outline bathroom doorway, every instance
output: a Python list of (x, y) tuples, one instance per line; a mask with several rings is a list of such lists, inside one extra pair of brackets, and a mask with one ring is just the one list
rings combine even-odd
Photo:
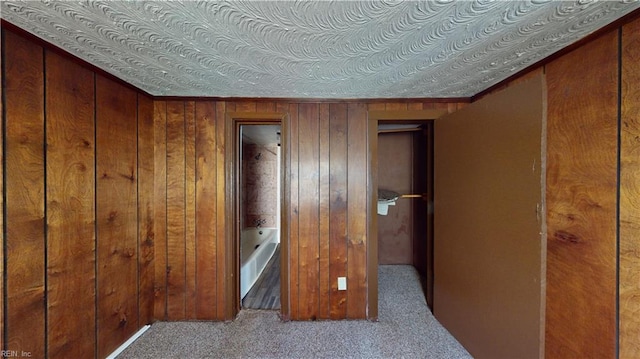
[(283, 194), (285, 190), (286, 130), (286, 115), (275, 113), (238, 113), (227, 113), (227, 138), (230, 145), (227, 150), (230, 159), (227, 169), (232, 179), (227, 194), (233, 232), (228, 241), (230, 260), (232, 270), (227, 277), (230, 288), (228, 299), (234, 316), (242, 309), (278, 310), (285, 319), (288, 315), (288, 276), (286, 263), (288, 258), (287, 241), (287, 225), (283, 218)]
[(280, 185), (281, 149), (280, 145), (281, 129), (280, 124), (240, 124), (240, 199), (240, 286), (241, 308), (254, 309), (280, 310), (280, 214), (281, 192)]

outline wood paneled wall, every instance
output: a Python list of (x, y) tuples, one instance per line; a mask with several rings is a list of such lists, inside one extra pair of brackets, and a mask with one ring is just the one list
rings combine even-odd
[(5, 113), (4, 123), (5, 159), (5, 218), (6, 232), (5, 245), (6, 261), (5, 285), (6, 299), (5, 328), (6, 346), (9, 350), (26, 351), (37, 357), (45, 357), (46, 336), (45, 315), (45, 270), (45, 213), (44, 94), (43, 49), (4, 31), (3, 46)]
[(548, 85), (547, 168), (547, 214), (548, 228), (545, 356), (549, 358), (588, 357), (634, 358), (640, 356), (638, 313), (640, 309), (640, 260), (638, 240), (640, 236), (640, 205), (637, 200), (640, 181), (640, 164), (638, 157), (640, 74), (640, 19), (636, 19), (601, 36), (535, 70), (507, 86), (545, 71)]
[(155, 303), (154, 316), (161, 320), (219, 320), (232, 319), (227, 316), (225, 301), (227, 289), (225, 278), (227, 271), (225, 239), (226, 234), (225, 211), (225, 172), (224, 162), (225, 106), (224, 102), (156, 101), (154, 105), (155, 187), (154, 203), (156, 244), (155, 251)]
[(635, 358), (640, 357), (640, 140), (640, 19), (622, 27), (622, 66), (621, 79), (622, 99), (620, 131), (621, 138), (620, 149), (620, 207), (619, 250), (620, 254), (619, 263), (619, 334), (619, 358)]
[(90, 357), (95, 351), (96, 314), (94, 309), (96, 292), (95, 280), (96, 252), (95, 215), (94, 211), (96, 190), (95, 181), (94, 139), (95, 125), (94, 74), (90, 71), (77, 66), (73, 67), (74, 77), (68, 77), (66, 60), (55, 54), (47, 54), (46, 91), (46, 172), (47, 230), (46, 244), (47, 256), (45, 261), (49, 274), (47, 282), (48, 356), (61, 357), (72, 355), (79, 357)]
[[(156, 178), (155, 182), (156, 244), (155, 252), (156, 278), (156, 318), (172, 320), (198, 319), (213, 320), (230, 320), (237, 303), (229, 303), (229, 291), (233, 290), (227, 279), (233, 269), (227, 256), (230, 249), (224, 246), (229, 224), (225, 223), (226, 193), (231, 178), (225, 176), (225, 113), (284, 113), (288, 119), (288, 174), (288, 212), (289, 283), (290, 302), (284, 313), (293, 320), (338, 319), (360, 319), (368, 317), (367, 235), (367, 144), (367, 110), (407, 110), (444, 108), (451, 112), (458, 108), (457, 103), (383, 103), (347, 102), (326, 103), (249, 101), (169, 101), (157, 100), (154, 105)], [(337, 277), (347, 277), (347, 291), (337, 291)], [(195, 202), (195, 225), (186, 225), (190, 219), (190, 204)], [(188, 174), (189, 163), (195, 163), (195, 176)], [(196, 302), (195, 313), (188, 308), (193, 297)], [(167, 224), (160, 218), (166, 214)], [(160, 238), (165, 230), (168, 237)], [(190, 129), (195, 121), (195, 130)]]
[[(229, 319), (229, 273), (225, 192), (230, 179), (225, 172), (225, 114), (230, 111), (287, 113), (290, 122), (289, 155), (289, 263), (290, 315), (293, 320), (371, 318), (367, 304), (372, 295), (366, 270), (367, 256), (367, 111), (446, 108), (451, 113), (459, 107), (457, 103), (339, 102), (155, 101), (3, 28), (2, 35), (3, 131), (4, 217), (2, 272), (2, 349), (29, 351), (33, 357), (102, 357), (133, 332), (153, 319)], [(545, 72), (549, 83), (548, 168), (549, 264), (547, 294), (546, 350), (547, 357), (593, 355), (631, 357), (640, 355), (638, 309), (639, 228), (637, 140), (640, 20), (636, 20), (526, 75)], [(336, 278), (348, 277), (348, 291), (337, 291)], [(616, 289), (616, 269), (619, 273), (619, 285)], [(619, 315), (617, 338), (615, 315)]]
[(153, 300), (154, 220), (152, 203), (153, 195), (153, 127), (152, 100), (130, 89), (10, 31), (3, 29), (2, 53), (4, 88), (4, 141), (6, 206), (4, 216), (7, 233), (4, 244), (7, 271), (4, 276), (6, 295), (2, 297), (6, 307), (3, 336), (7, 339), (3, 349), (30, 353), (31, 357), (70, 358), (105, 357), (141, 327), (151, 321)]
[[(5, 324), (5, 312), (4, 308), (5, 298), (4, 292), (5, 284), (4, 261), (5, 263), (4, 248), (5, 248), (4, 213), (0, 216), (0, 242), (3, 254), (0, 260), (0, 349), (5, 349), (5, 332), (4, 328)], [(4, 193), (4, 166), (0, 165), (0, 189)], [(0, 85), (0, 114), (4, 113), (3, 111), (4, 87)], [(4, 76), (3, 57), (0, 53), (0, 84), (4, 83), (2, 80)], [(4, 134), (4, 122), (3, 119), (0, 123), (0, 134)], [(0, 135), (0, 148), (4, 148), (4, 135)], [(0, 153), (0, 164), (4, 163), (4, 152), (3, 149)], [(4, 208), (4, 194), (0, 197), (0, 208)], [(0, 33), (0, 48), (2, 48), (3, 38)]]
[[(547, 190), (548, 230), (546, 344), (546, 357), (551, 358), (562, 358), (588, 355), (596, 357), (615, 357), (616, 338), (615, 329), (616, 305), (616, 216), (618, 116), (617, 100), (618, 92), (618, 33), (612, 32), (562, 57), (545, 67), (548, 80)], [(589, 66), (574, 66), (578, 60)]]

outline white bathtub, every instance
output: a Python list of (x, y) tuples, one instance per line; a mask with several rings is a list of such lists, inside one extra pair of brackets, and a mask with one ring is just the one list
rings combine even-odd
[(241, 243), (240, 247), (241, 253), (240, 284), (241, 298), (244, 298), (261, 274), (274, 253), (279, 242), (278, 231), (276, 228), (252, 228), (245, 228), (241, 234)]

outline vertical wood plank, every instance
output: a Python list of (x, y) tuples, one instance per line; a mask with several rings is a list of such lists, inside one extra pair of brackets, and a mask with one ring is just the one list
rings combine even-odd
[(154, 195), (153, 202), (154, 224), (154, 316), (155, 320), (167, 320), (167, 314), (167, 234), (166, 207), (167, 203), (166, 180), (166, 163), (167, 159), (166, 144), (166, 101), (154, 101)]
[(368, 111), (382, 111), (386, 110), (386, 105), (385, 103), (381, 103), (375, 102), (377, 103), (368, 103), (367, 106)]
[(214, 102), (208, 101), (198, 101), (196, 105), (196, 209), (195, 217), (196, 241), (196, 278), (197, 282), (196, 303), (196, 319), (213, 320), (217, 319), (216, 313), (217, 307), (216, 297), (217, 293), (216, 278), (216, 267), (217, 263), (216, 250), (216, 230), (217, 226), (216, 207), (217, 186), (216, 169), (217, 165), (216, 156), (216, 106)]
[(403, 111), (407, 110), (407, 103), (390, 102), (386, 102), (388, 103), (385, 103), (385, 109), (388, 111), (396, 111), (400, 110)]
[(226, 180), (225, 142), (226, 124), (225, 111), (231, 111), (227, 106), (227, 102), (216, 102), (215, 132), (216, 140), (216, 175), (216, 236), (217, 256), (216, 263), (217, 267), (216, 271), (217, 293), (217, 318), (220, 320), (232, 318), (226, 318), (227, 308), (226, 295), (227, 291), (226, 278), (226, 260), (225, 255), (226, 251), (227, 221), (228, 214), (226, 212), (226, 193), (227, 189)]
[(196, 284), (197, 278), (196, 273), (196, 230), (195, 226), (196, 212), (196, 185), (195, 162), (196, 158), (195, 107), (195, 102), (189, 101), (185, 103), (185, 207), (185, 225), (186, 257), (185, 261), (186, 281), (186, 319), (194, 319), (197, 317), (196, 312), (196, 295), (197, 291)]
[(5, 169), (6, 203), (5, 216), (7, 225), (5, 242), (6, 248), (6, 293), (5, 314), (6, 348), (12, 350), (23, 350), (32, 353), (33, 357), (45, 358), (45, 304), (44, 300), (45, 270), (45, 198), (44, 125), (44, 92), (43, 49), (12, 33), (3, 31), (4, 39), (4, 50), (5, 82), (4, 93), (5, 119)]
[(275, 103), (275, 111), (279, 113), (289, 113), (289, 102), (279, 101)]
[(154, 302), (154, 261), (156, 238), (155, 234), (154, 209), (154, 107), (153, 100), (149, 97), (138, 94), (138, 215), (139, 221), (138, 225), (139, 235), (139, 313), (140, 327), (153, 322)]
[[(547, 200), (548, 245), (547, 249), (546, 358), (581, 357), (615, 357), (616, 335), (616, 220), (617, 95), (617, 36), (613, 31), (546, 65), (546, 72), (548, 81)], [(574, 66), (578, 62), (589, 66)]]
[[(413, 172), (411, 182), (411, 193), (417, 193), (426, 194), (425, 200), (411, 201), (412, 212), (411, 227), (413, 228), (412, 233), (412, 263), (420, 275), (423, 280), (423, 284), (429, 282), (427, 271), (428, 265), (432, 264), (432, 259), (428, 257), (429, 250), (428, 247), (432, 238), (429, 234), (429, 230), (432, 228), (431, 211), (428, 210), (428, 203), (433, 203), (433, 198), (428, 198), (434, 192), (429, 187), (431, 178), (428, 174), (430, 170), (428, 167), (434, 165), (429, 157), (432, 152), (429, 147), (433, 142), (429, 137), (428, 125), (424, 124), (421, 131), (412, 133), (412, 142), (411, 152)], [(423, 285), (424, 292), (427, 298), (429, 298), (430, 292), (429, 287)], [(432, 301), (428, 299), (427, 303), (431, 305)]]
[[(236, 104), (235, 102), (223, 101), (225, 102), (220, 102), (224, 104), (224, 107), (221, 108), (224, 109), (228, 112), (236, 112)], [(223, 114), (224, 116), (224, 111)]]
[(319, 310), (318, 317), (322, 319), (330, 319), (330, 296), (331, 288), (330, 265), (330, 211), (330, 195), (329, 191), (330, 181), (330, 104), (320, 104), (319, 113), (319, 210), (319, 300)]
[(299, 298), (300, 319), (306, 320), (311, 319), (317, 319), (319, 307), (319, 270), (318, 266), (319, 244), (319, 230), (318, 226), (319, 220), (319, 138), (318, 104), (299, 104), (299, 115), (298, 126), (300, 135), (299, 140), (299, 197), (299, 281), (300, 285)]
[(90, 71), (47, 50), (46, 57), (46, 113), (47, 173), (46, 177), (47, 199), (47, 280), (48, 358), (92, 357), (96, 354), (96, 320), (95, 303), (96, 299), (95, 204), (95, 131), (94, 104), (94, 74)]
[(347, 205), (348, 201), (347, 182), (347, 151), (348, 139), (347, 104), (330, 104), (330, 146), (329, 150), (330, 166), (329, 170), (330, 174), (329, 185), (330, 198), (329, 211), (330, 235), (330, 266), (329, 271), (331, 284), (330, 297), (330, 319), (345, 319), (347, 315), (347, 291), (338, 291), (337, 282), (337, 277), (347, 277)]
[(622, 36), (622, 122), (621, 135), (620, 202), (620, 251), (619, 266), (620, 270), (619, 299), (619, 358), (626, 358), (640, 357), (640, 242), (640, 177), (640, 124), (640, 57), (640, 19), (623, 26)]
[(167, 106), (167, 265), (167, 315), (169, 320), (181, 320), (186, 318), (186, 224), (185, 217), (186, 213), (185, 154), (185, 104), (181, 101), (168, 101)]
[(289, 261), (290, 311), (292, 320), (300, 320), (299, 301), (300, 286), (299, 271), (299, 187), (299, 174), (300, 170), (299, 151), (300, 134), (298, 116), (298, 104), (292, 104), (289, 106), (290, 122), (290, 139), (288, 142), (290, 145), (289, 165), (290, 173), (290, 193), (289, 204), (290, 202), (289, 225), (290, 236), (289, 239)]
[(275, 102), (269, 102), (271, 101), (267, 102), (257, 102), (256, 107), (256, 112), (275, 112), (276, 110), (276, 106)]
[(367, 273), (368, 277), (367, 300), (367, 316), (369, 320), (378, 320), (378, 276), (379, 254), (378, 221), (377, 208), (377, 198), (378, 196), (376, 192), (379, 187), (379, 159), (377, 154), (379, 153), (379, 138), (378, 134), (379, 118), (374, 120), (367, 115), (367, 182), (367, 225), (366, 223), (368, 234), (367, 239), (368, 243), (367, 248)]
[(468, 103), (457, 103), (456, 110), (460, 110), (470, 104)]
[[(541, 66), (513, 80), (506, 84), (506, 87), (510, 87), (520, 83), (528, 81), (533, 79), (544, 74), (544, 68), (545, 67)], [(464, 106), (459, 106), (463, 104), (462, 103), (458, 103), (457, 109), (460, 109)]]
[(447, 110), (448, 113), (451, 113), (451, 109), (448, 103), (434, 103), (433, 105), (433, 109), (438, 110)]
[[(4, 254), (5, 242), (5, 236), (4, 209), (3, 213), (0, 217), (0, 244), (3, 252), (3, 256), (0, 256), (0, 318), (3, 320), (0, 320), (0, 349), (5, 349), (5, 319), (4, 305), (5, 301), (4, 280), (5, 276), (4, 265), (5, 258)], [(0, 114), (2, 114), (0, 120), (0, 134), (4, 134), (4, 121), (5, 123), (3, 108), (4, 99), (3, 94), (4, 88), (0, 85)], [(4, 165), (0, 165), (0, 191), (4, 193)], [(3, 74), (3, 69), (2, 65), (4, 61), (3, 56), (4, 52), (0, 51), (0, 84), (2, 84)], [(0, 148), (4, 149), (4, 135), (0, 135)], [(4, 164), (4, 150), (0, 150), (0, 163)], [(0, 208), (4, 208), (4, 195), (0, 197)], [(4, 40), (3, 31), (0, 35), (0, 49), (2, 49), (2, 43)]]
[(411, 103), (407, 103), (407, 110), (422, 110), (423, 108), (423, 104), (420, 102), (409, 102)]
[[(290, 124), (289, 120), (291, 116), (284, 116), (284, 120), (281, 125), (281, 168), (279, 169), (283, 186), (281, 189), (280, 199), (281, 203), (281, 223), (279, 223), (281, 232), (280, 249), (281, 247), (280, 270), (280, 301), (281, 309), (280, 313), (283, 320), (290, 320), (290, 283), (289, 276), (290, 230), (289, 226), (290, 220), (290, 204), (288, 200), (291, 198), (290, 167), (290, 152), (289, 150), (291, 138), (289, 134)], [(289, 114), (289, 105), (285, 102), (275, 102), (275, 112)]]
[(111, 80), (98, 76), (96, 82), (96, 154), (97, 185), (96, 190), (97, 253), (98, 337), (98, 357), (104, 357), (114, 350), (131, 336), (138, 328), (138, 292), (137, 281), (138, 277), (137, 178), (137, 148), (136, 95), (133, 91)]
[(452, 113), (457, 111), (458, 109), (457, 103), (447, 103), (447, 107), (448, 113)]
[(257, 104), (255, 101), (238, 101), (240, 102), (235, 102), (235, 111), (240, 112), (256, 112)]
[(434, 262), (435, 258), (434, 253), (434, 212), (433, 207), (434, 199), (434, 160), (435, 156), (434, 149), (434, 121), (431, 121), (426, 127), (423, 134), (426, 138), (426, 186), (427, 200), (429, 204), (426, 210), (427, 213), (426, 218), (426, 252), (425, 264), (426, 270), (426, 296), (427, 304), (433, 313), (434, 307)]
[(367, 299), (367, 248), (366, 244), (367, 238), (367, 224), (366, 220), (367, 200), (367, 134), (368, 130), (366, 108), (363, 103), (349, 103), (348, 108), (348, 174), (347, 185), (349, 198), (347, 203), (348, 219), (347, 225), (348, 229), (348, 250), (347, 254), (348, 262), (347, 295), (347, 317), (353, 319), (366, 319)]

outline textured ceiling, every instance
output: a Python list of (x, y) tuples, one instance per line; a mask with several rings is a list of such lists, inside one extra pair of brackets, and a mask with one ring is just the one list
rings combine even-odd
[(43, 39), (153, 95), (164, 96), (263, 97), (292, 98), (388, 98), (461, 97), (472, 96), (630, 12), (640, 7), (640, 1), (439, 1), (85, 1), (19, 1), (3, 0), (0, 8), (3, 19)]

